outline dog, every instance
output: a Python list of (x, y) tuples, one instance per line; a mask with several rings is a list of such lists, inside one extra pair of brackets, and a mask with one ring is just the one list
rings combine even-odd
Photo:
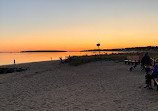
[(128, 69), (130, 70), (128, 71), (133, 71), (133, 68), (134, 70), (137, 66), (137, 64), (136, 64)]

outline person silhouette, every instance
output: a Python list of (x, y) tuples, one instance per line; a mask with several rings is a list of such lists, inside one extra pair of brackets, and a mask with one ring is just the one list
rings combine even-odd
[(147, 74), (149, 72), (149, 68), (147, 67), (152, 66), (152, 60), (150, 56), (149, 57), (149, 53), (145, 53), (145, 54), (141, 60), (141, 70), (144, 70), (144, 68)]
[[(154, 78), (158, 79), (158, 57), (155, 61), (155, 67), (154, 65), (152, 74), (148, 74), (144, 77), (146, 77), (146, 86), (143, 88), (147, 88), (152, 89), (152, 86), (151, 79), (156, 79)], [(157, 90), (158, 92), (158, 87)]]

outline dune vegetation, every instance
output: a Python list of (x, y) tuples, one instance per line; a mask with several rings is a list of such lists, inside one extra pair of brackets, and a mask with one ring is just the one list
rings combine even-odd
[[(82, 56), (73, 56), (69, 57), (66, 59), (65, 60), (63, 63), (69, 63), (71, 65), (75, 66), (91, 62), (100, 61), (102, 60), (109, 61), (123, 62), (127, 57), (128, 56), (139, 56), (140, 58), (141, 59), (146, 52), (142, 52), (143, 51), (139, 52), (133, 52), (117, 53), (118, 54), (114, 53), (110, 54), (90, 55), (91, 56), (86, 55)], [(149, 55), (152, 56), (150, 57), (154, 59), (158, 58), (158, 52), (154, 52), (156, 51), (152, 52), (149, 52)]]

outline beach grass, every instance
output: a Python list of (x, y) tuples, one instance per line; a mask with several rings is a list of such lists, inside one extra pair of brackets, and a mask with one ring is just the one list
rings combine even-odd
[[(89, 55), (79, 56), (74, 56), (68, 57), (65, 61), (65, 63), (69, 63), (71, 65), (76, 66), (87, 63), (92, 62), (105, 60), (106, 61), (110, 61), (123, 62), (127, 57), (128, 56), (139, 56), (140, 58), (141, 59), (146, 52), (129, 52), (125, 53), (119, 53), (105, 54), (91, 55), (87, 56)], [(151, 58), (155, 59), (158, 58), (158, 52), (149, 52), (149, 53), (151, 57)]]

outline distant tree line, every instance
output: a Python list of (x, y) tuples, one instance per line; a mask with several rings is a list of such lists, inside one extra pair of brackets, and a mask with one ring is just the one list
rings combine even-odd
[(87, 51), (158, 51), (158, 46), (148, 46), (146, 47), (135, 47), (127, 48), (113, 49), (95, 49), (89, 50), (85, 50), (82, 52)]

